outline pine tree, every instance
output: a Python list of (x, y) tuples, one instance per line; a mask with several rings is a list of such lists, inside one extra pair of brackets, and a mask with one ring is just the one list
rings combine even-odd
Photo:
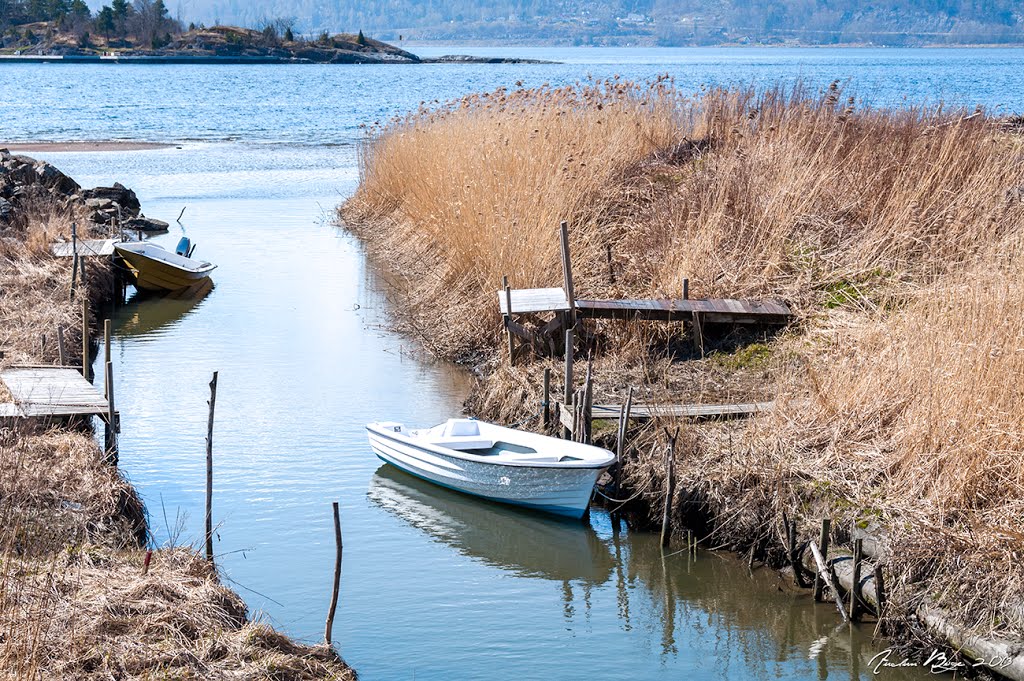
[(363, 30), (359, 30), (357, 38), (357, 43), (364, 46), (367, 44), (366, 39), (362, 31)]
[(294, 37), (293, 32), (291, 27), (287, 27), (285, 31), (284, 36), (284, 40), (287, 42), (294, 42)]

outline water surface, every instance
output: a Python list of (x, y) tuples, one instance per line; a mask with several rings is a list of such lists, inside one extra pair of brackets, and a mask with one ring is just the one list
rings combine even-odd
[[(1, 65), (0, 136), (9, 139), (174, 141), (177, 145), (161, 150), (33, 154), (51, 160), (86, 186), (119, 181), (137, 190), (146, 214), (173, 222), (184, 207), (182, 222), (156, 241), (171, 247), (184, 232), (197, 243), (196, 256), (218, 263), (213, 292), (193, 302), (138, 295), (113, 312), (115, 372), (122, 421), (121, 466), (145, 498), (156, 543), (197, 543), (202, 531), (208, 381), (219, 370), (215, 440), (215, 546), (223, 573), (254, 610), (294, 637), (319, 640), (329, 599), (334, 550), (330, 503), (340, 500), (345, 539), (344, 576), (334, 639), (363, 679), (767, 679), (870, 678), (871, 627), (837, 630), (833, 609), (782, 588), (778, 577), (721, 554), (662, 553), (654, 535), (615, 529), (600, 510), (585, 523), (570, 523), (466, 498), (415, 480), (377, 462), (366, 444), (363, 424), (383, 417), (426, 426), (458, 412), (471, 380), (463, 370), (426, 360), (413, 340), (389, 332), (387, 288), (357, 242), (331, 222), (334, 207), (357, 186), (356, 147), (363, 126), (429, 102), (502, 85), (574, 82), (589, 75), (645, 78), (669, 71), (685, 86), (807, 81), (820, 88), (839, 77), (876, 102), (899, 105), (907, 98), (1024, 110), (1024, 85), (1013, 50), (560, 50), (519, 52), (568, 63), (536, 66), (219, 66)], [(885, 679), (922, 678), (923, 672), (882, 672)]]

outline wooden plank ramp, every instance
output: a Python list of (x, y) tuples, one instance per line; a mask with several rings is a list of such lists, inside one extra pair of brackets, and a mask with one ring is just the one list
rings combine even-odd
[[(772, 410), (775, 402), (759, 402), (755, 403), (719, 404), (680, 404), (672, 405), (650, 404), (631, 404), (630, 420), (649, 420), (656, 417), (665, 418), (671, 417), (698, 420), (737, 418), (749, 417)], [(620, 421), (621, 405), (600, 405), (594, 404), (590, 410), (590, 420), (607, 420)], [(562, 425), (572, 431), (572, 406), (560, 403), (559, 418)]]
[(83, 416), (96, 415), (107, 416), (109, 407), (107, 400), (101, 392), (84, 378), (78, 369), (58, 366), (15, 366), (0, 371), (0, 380), (10, 393), (14, 403), (0, 406), (0, 416), (29, 417), (56, 416)]
[(114, 252), (115, 239), (106, 239), (104, 240), (78, 240), (76, 245), (72, 242), (58, 242), (51, 245), (51, 251), (55, 257), (74, 257), (76, 247), (79, 256), (111, 256)]

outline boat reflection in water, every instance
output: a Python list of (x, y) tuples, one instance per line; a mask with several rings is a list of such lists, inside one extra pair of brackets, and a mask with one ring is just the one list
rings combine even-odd
[(605, 583), (611, 577), (614, 561), (608, 546), (587, 523), (570, 522), (536, 512), (497, 504), (441, 488), (403, 472), (389, 464), (377, 469), (370, 483), (368, 497), (373, 503), (439, 541), (467, 556), (523, 577), (534, 577), (566, 582), (577, 581), (597, 585)]
[(213, 280), (207, 279), (199, 289), (165, 293), (157, 293), (139, 290), (116, 312), (116, 321), (118, 336), (134, 336), (138, 337), (152, 335), (172, 326), (194, 311), (213, 289)]

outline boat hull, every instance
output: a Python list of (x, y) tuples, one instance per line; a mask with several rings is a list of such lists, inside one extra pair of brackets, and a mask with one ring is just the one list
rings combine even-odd
[(495, 463), (471, 461), (419, 446), (409, 438), (396, 437), (368, 428), (369, 442), (375, 454), (382, 460), (418, 477), (450, 489), (498, 502), (516, 505), (574, 518), (581, 518), (587, 511), (597, 479), (606, 467), (590, 468), (580, 467), (566, 468), (522, 465), (512, 466)]
[(123, 249), (117, 249), (118, 253), (127, 265), (136, 288), (153, 291), (178, 291), (191, 288), (202, 289), (210, 280), (209, 271), (190, 271), (136, 252)]

